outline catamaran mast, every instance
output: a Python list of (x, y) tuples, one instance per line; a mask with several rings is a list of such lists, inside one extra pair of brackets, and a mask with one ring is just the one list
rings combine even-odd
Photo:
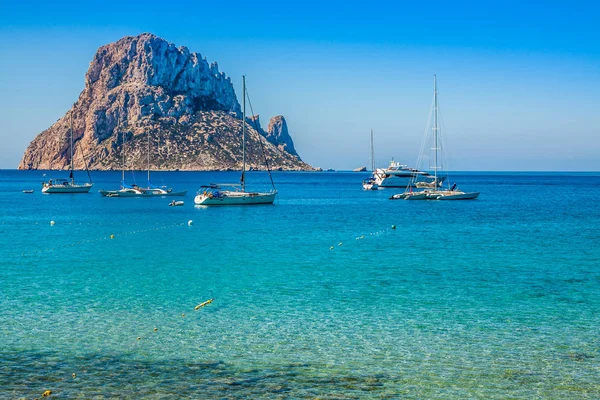
[(245, 165), (246, 161), (245, 157), (245, 145), (246, 139), (245, 135), (246, 115), (246, 92), (245, 75), (243, 75), (243, 119), (242, 123), (243, 129), (243, 161), (241, 181), (242, 191), (243, 193), (245, 190)]
[(438, 183), (438, 179), (437, 175), (438, 171), (438, 110), (437, 89), (437, 85), (436, 76), (434, 73), (434, 125), (433, 129), (434, 133), (434, 150), (435, 154), (434, 159), (434, 186), (437, 187)]

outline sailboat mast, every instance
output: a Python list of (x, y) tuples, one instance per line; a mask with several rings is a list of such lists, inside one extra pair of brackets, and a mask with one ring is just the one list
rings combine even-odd
[(147, 165), (147, 176), (148, 186), (150, 186), (150, 133), (148, 133), (148, 146)]
[[(121, 130), (122, 148), (122, 184), (124, 184), (124, 179), (125, 161), (125, 151), (124, 132), (122, 131)], [(117, 127), (119, 126), (117, 123)]]
[(371, 143), (371, 169), (374, 173), (375, 169), (374, 152), (373, 133), (373, 129), (371, 129), (371, 137), (370, 135)]
[(438, 110), (437, 89), (437, 85), (436, 76), (434, 73), (434, 128), (433, 126), (434, 134), (434, 150), (435, 154), (434, 167), (434, 185), (437, 189), (438, 180), (437, 178), (438, 168)]
[(243, 129), (243, 156), (242, 177), (241, 182), (242, 188), (242, 192), (246, 191), (245, 190), (245, 167), (246, 161), (245, 146), (246, 138), (245, 134), (246, 116), (246, 90), (245, 75), (243, 75), (243, 125), (242, 123)]
[(72, 113), (74, 112), (71, 112), (70, 117), (70, 164), (71, 174), (70, 172), (71, 178), (71, 183), (74, 183), (73, 168), (73, 122)]

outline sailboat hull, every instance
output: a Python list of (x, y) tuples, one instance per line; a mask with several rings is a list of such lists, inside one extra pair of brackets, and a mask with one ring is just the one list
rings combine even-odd
[(209, 206), (218, 205), (222, 206), (229, 205), (250, 205), (273, 204), (276, 196), (278, 192), (259, 193), (261, 192), (237, 192), (223, 191), (217, 196), (212, 193), (203, 193), (196, 196), (194, 200), (195, 204), (200, 205)]
[(73, 185), (69, 184), (70, 185), (45, 185), (42, 189), (42, 193), (51, 194), (59, 194), (80, 193), (87, 193), (92, 189), (93, 184), (76, 185), (78, 184)]

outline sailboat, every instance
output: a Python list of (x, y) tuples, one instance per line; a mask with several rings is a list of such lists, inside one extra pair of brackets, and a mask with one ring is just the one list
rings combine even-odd
[(124, 152), (125, 148), (124, 143), (124, 136), (122, 132), (123, 141), (122, 158), (122, 175), (121, 188), (118, 190), (100, 190), (100, 194), (105, 197), (153, 197), (176, 196), (184, 196), (187, 194), (187, 190), (178, 192), (173, 192), (171, 188), (152, 186), (150, 179), (150, 133), (148, 133), (148, 144), (147, 167), (147, 187), (141, 187), (135, 184), (129, 185), (125, 183), (124, 173), (125, 171), (125, 161)]
[(373, 174), (370, 178), (363, 180), (362, 183), (363, 189), (368, 190), (378, 190), (379, 186), (377, 182), (375, 164), (374, 155), (373, 134), (373, 130), (371, 129), (370, 141), (371, 157), (371, 170)]
[[(273, 204), (278, 192), (275, 189), (268, 164), (267, 169), (273, 188), (270, 192), (256, 192), (246, 191), (246, 181), (245, 177), (246, 167), (246, 84), (245, 75), (242, 76), (243, 86), (243, 109), (242, 132), (242, 168), (240, 184), (215, 184), (205, 185), (201, 187), (194, 199), (195, 204), (204, 206), (215, 205), (244, 205)], [(228, 187), (232, 190), (226, 190), (222, 187)]]
[(83, 193), (88, 193), (93, 185), (89, 171), (86, 164), (86, 169), (90, 182), (82, 184), (76, 184), (74, 178), (73, 155), (73, 126), (72, 115), (73, 111), (71, 111), (70, 120), (70, 170), (69, 179), (60, 178), (54, 180), (49, 177), (48, 181), (42, 183), (42, 193), (52, 194)]
[(427, 182), (420, 185), (417, 181), (414, 185), (425, 189), (421, 191), (413, 191), (412, 187), (403, 193), (393, 195), (389, 199), (422, 200), (470, 200), (478, 198), (480, 192), (465, 192), (458, 189), (456, 183), (451, 187), (444, 189), (440, 187), (446, 176), (440, 172), (442, 168), (438, 165), (439, 155), (442, 149), (441, 146), (440, 128), (438, 125), (438, 114), (439, 106), (437, 92), (437, 78), (434, 74), (434, 89), (433, 112), (433, 133), (434, 167), (433, 165), (434, 178), (432, 182)]

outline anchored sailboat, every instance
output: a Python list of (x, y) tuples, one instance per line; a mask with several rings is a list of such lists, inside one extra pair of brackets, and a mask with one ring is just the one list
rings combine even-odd
[[(89, 171), (86, 164), (86, 169), (90, 181), (89, 183), (79, 184), (75, 183), (74, 177), (73, 156), (74, 155), (73, 148), (73, 124), (72, 115), (73, 111), (71, 111), (70, 120), (70, 170), (69, 179), (60, 178), (58, 179), (48, 179), (48, 181), (42, 183), (42, 193), (52, 194), (81, 193), (88, 193), (93, 185)], [(85, 164), (85, 157), (84, 162)]]
[(152, 186), (150, 179), (150, 133), (148, 133), (147, 140), (148, 138), (147, 161), (147, 187), (141, 187), (135, 184), (130, 185), (126, 184), (124, 175), (125, 171), (125, 150), (124, 135), (122, 132), (122, 175), (121, 188), (118, 190), (100, 190), (100, 194), (105, 197), (153, 197), (176, 196), (184, 196), (187, 194), (187, 190), (178, 192), (173, 192), (171, 188)]
[(377, 182), (375, 165), (374, 154), (373, 131), (371, 128), (370, 140), (371, 160), (371, 170), (373, 174), (370, 178), (363, 180), (362, 185), (364, 190), (378, 190), (379, 186)]
[(475, 199), (479, 196), (480, 192), (464, 192), (458, 189), (456, 184), (445, 189), (441, 188), (442, 183), (446, 177), (442, 172), (442, 168), (439, 164), (439, 157), (442, 150), (441, 145), (440, 128), (438, 122), (438, 113), (439, 107), (437, 91), (437, 82), (436, 75), (434, 75), (434, 89), (433, 112), (433, 125), (432, 129), (433, 133), (434, 164), (433, 168), (434, 178), (433, 182), (414, 182), (415, 186), (426, 189), (419, 191), (413, 191), (411, 187), (403, 193), (393, 195), (389, 199), (422, 200), (468, 200)]
[[(246, 191), (246, 181), (245, 177), (246, 167), (246, 85), (245, 76), (242, 76), (243, 86), (243, 109), (242, 132), (242, 168), (240, 184), (213, 184), (202, 186), (200, 190), (195, 197), (194, 202), (198, 205), (245, 205), (268, 204), (273, 204), (277, 194), (278, 193), (274, 186), (270, 170), (267, 163), (267, 168), (272, 186), (272, 190), (268, 192), (250, 192)], [(230, 187), (232, 190), (225, 190), (221, 187)]]

